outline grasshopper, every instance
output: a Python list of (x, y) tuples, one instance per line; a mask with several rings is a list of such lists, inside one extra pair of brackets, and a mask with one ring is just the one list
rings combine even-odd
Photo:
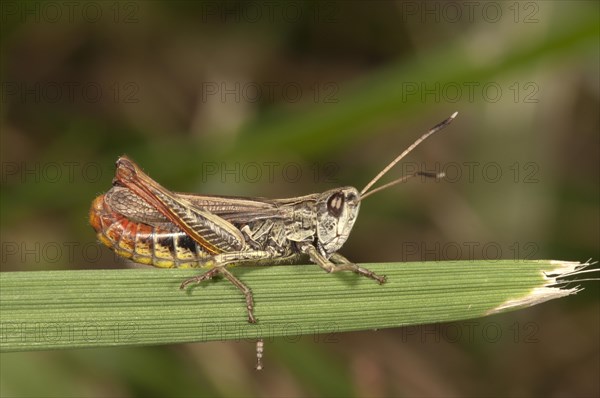
[(377, 188), (370, 189), (376, 182), (425, 139), (449, 124), (456, 117), (455, 113), (425, 133), (387, 166), (360, 191), (353, 187), (343, 187), (299, 197), (274, 199), (192, 194), (171, 192), (146, 175), (131, 159), (123, 156), (116, 161), (116, 171), (112, 189), (94, 200), (90, 212), (90, 221), (100, 241), (121, 256), (140, 263), (161, 267), (195, 268), (208, 267), (208, 271), (182, 282), (181, 288), (222, 275), (244, 294), (249, 323), (255, 323), (253, 294), (250, 289), (227, 269), (227, 265), (249, 263), (264, 265), (295, 262), (308, 259), (329, 273), (350, 271), (384, 284), (387, 278), (351, 262), (337, 252), (346, 241), (356, 221), (361, 201), (372, 194), (417, 176), (440, 178), (444, 175), (421, 172), (409, 174)]

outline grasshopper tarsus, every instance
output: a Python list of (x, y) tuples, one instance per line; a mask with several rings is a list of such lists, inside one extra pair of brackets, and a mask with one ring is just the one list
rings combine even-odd
[(382, 285), (387, 282), (387, 276), (383, 275), (379, 275), (367, 269), (359, 267), (362, 271), (356, 272), (359, 274), (374, 280), (380, 285)]
[(354, 272), (374, 280), (378, 282), (381, 286), (383, 284), (387, 281), (387, 277), (385, 275), (381, 276), (368, 269), (355, 265), (356, 267)]
[(387, 277), (385, 275), (381, 276), (368, 269), (359, 266), (355, 264), (341, 264), (339, 265), (332, 265), (330, 272), (337, 272), (344, 271), (348, 270), (376, 281), (381, 285), (387, 281)]
[(378, 275), (372, 271), (354, 264), (341, 264), (337, 265), (329, 263), (325, 265), (324, 269), (329, 273), (333, 273), (345, 271), (351, 271), (359, 275), (372, 279), (376, 281), (381, 285), (385, 283), (387, 279), (386, 275), (382, 276)]
[(256, 324), (257, 322), (257, 321), (252, 312), (251, 313), (249, 308), (248, 311), (249, 311), (248, 316), (248, 322), (252, 324)]
[(183, 290), (191, 283), (193, 282), (189, 279), (188, 279), (184, 281), (180, 284), (180, 290)]
[(198, 277), (195, 277), (184, 280), (180, 285), (180, 290), (184, 290), (187, 286), (193, 283), (199, 283)]

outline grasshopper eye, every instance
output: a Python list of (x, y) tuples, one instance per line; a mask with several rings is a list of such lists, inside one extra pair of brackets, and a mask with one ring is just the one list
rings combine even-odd
[(344, 205), (345, 200), (343, 192), (336, 192), (330, 196), (327, 202), (327, 209), (329, 214), (337, 218), (339, 218), (342, 212)]

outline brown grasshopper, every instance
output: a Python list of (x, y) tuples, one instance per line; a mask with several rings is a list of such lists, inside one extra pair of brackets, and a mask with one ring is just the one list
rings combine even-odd
[(253, 296), (250, 289), (227, 269), (227, 265), (245, 263), (265, 265), (296, 262), (307, 258), (328, 272), (351, 271), (384, 284), (387, 278), (351, 262), (337, 252), (346, 241), (356, 220), (361, 201), (370, 195), (416, 176), (439, 178), (444, 175), (421, 172), (407, 175), (375, 189), (368, 190), (387, 172), (426, 138), (445, 127), (456, 117), (456, 112), (423, 135), (387, 166), (360, 191), (353, 187), (335, 188), (322, 193), (284, 199), (274, 199), (192, 194), (171, 192), (150, 178), (131, 160), (124, 156), (116, 161), (116, 173), (111, 190), (94, 200), (90, 212), (90, 221), (100, 241), (120, 255), (136, 262), (161, 267), (195, 268), (210, 267), (208, 271), (181, 283), (181, 290), (191, 283), (199, 283), (219, 275), (223, 276), (236, 286), (245, 296), (249, 323), (255, 323)]

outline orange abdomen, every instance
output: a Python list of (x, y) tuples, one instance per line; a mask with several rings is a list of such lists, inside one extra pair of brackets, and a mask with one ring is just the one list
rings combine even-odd
[(90, 223), (97, 233), (98, 240), (121, 256), (130, 259), (135, 262), (166, 268), (176, 267), (182, 268), (200, 267), (200, 262), (210, 256), (202, 247), (186, 234), (175, 227), (167, 229), (131, 220), (113, 210), (105, 200), (105, 195), (101, 195), (93, 201), (89, 216)]

